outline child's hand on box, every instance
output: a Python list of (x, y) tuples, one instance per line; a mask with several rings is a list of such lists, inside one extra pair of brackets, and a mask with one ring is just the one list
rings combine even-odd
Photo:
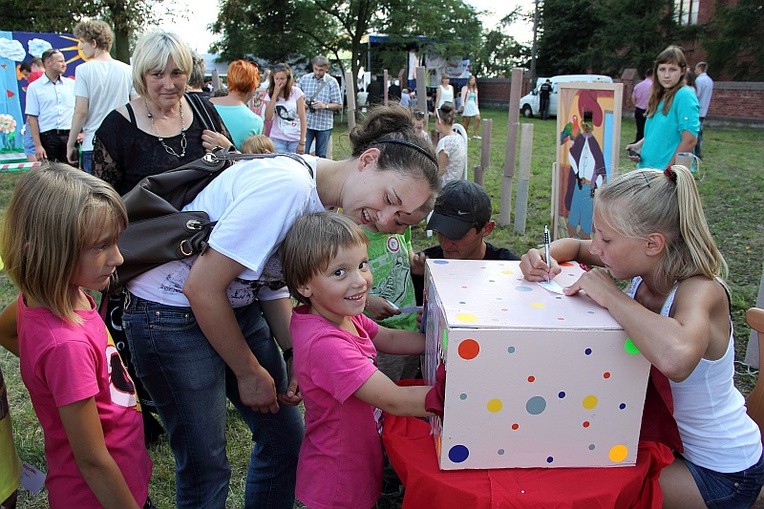
[(443, 416), (444, 408), (445, 390), (446, 376), (445, 364), (441, 362), (436, 371), (435, 385), (430, 389), (425, 398), (425, 409), (426, 411), (441, 417)]

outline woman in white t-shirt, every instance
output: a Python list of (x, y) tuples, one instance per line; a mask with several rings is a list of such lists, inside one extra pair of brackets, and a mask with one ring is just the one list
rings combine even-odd
[(340, 161), (288, 154), (240, 162), (230, 167), (208, 185), (184, 210), (202, 210), (216, 223), (204, 255), (164, 264), (129, 281), (123, 321), (137, 372), (155, 402), (166, 429), (176, 462), (177, 507), (225, 507), (231, 470), (225, 454), (227, 398), (233, 403), (252, 433), (254, 447), (247, 477), (244, 507), (252, 507), (267, 494), (271, 507), (291, 507), (294, 497), (296, 468), (304, 421), (296, 405), (302, 400), (292, 370), (289, 325), (292, 307), (281, 269), (278, 250), (291, 225), (302, 215), (326, 209), (339, 209), (356, 223), (387, 233), (401, 233), (424, 218), (441, 186), (435, 154), (416, 130), (409, 109), (397, 105), (375, 107), (348, 135), (353, 150), (349, 158)]
[(273, 141), (278, 153), (292, 153), (303, 154), (305, 150), (305, 144), (307, 125), (304, 94), (296, 85), (290, 66), (284, 63), (278, 63), (272, 70), (270, 83), (266, 94), (263, 99), (266, 104), (265, 113), (266, 121), (272, 122), (269, 136)]

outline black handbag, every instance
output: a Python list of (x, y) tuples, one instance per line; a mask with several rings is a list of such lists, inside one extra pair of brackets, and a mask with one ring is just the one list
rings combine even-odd
[(133, 189), (123, 196), (128, 215), (129, 224), (119, 237), (118, 244), (125, 262), (116, 270), (116, 284), (122, 285), (146, 271), (165, 263), (203, 253), (207, 246), (207, 241), (216, 223), (203, 211), (180, 211), (189, 203), (213, 180), (238, 160), (289, 157), (307, 167), (312, 177), (312, 168), (299, 156), (292, 154), (241, 154), (230, 148), (218, 148), (199, 159), (162, 173), (145, 177)]

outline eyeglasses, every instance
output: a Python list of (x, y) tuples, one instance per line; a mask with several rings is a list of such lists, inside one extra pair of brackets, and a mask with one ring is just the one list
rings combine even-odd
[(289, 114), (289, 113), (285, 106), (281, 105), (276, 105), (275, 109), (278, 116), (282, 119), (290, 122), (295, 120), (295, 117)]

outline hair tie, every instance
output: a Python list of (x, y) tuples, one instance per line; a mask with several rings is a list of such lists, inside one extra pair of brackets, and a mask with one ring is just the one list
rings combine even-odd
[(437, 167), (438, 163), (434, 156), (427, 151), (423, 148), (415, 144), (405, 140), (393, 139), (384, 139), (380, 140), (376, 140), (370, 144), (375, 145), (385, 143), (397, 144), (406, 146), (411, 148), (417, 151), (426, 157)]
[(673, 171), (671, 166), (667, 166), (665, 170), (664, 169), (664, 173), (668, 179), (674, 183), (678, 182), (677, 181), (677, 176), (675, 172)]

